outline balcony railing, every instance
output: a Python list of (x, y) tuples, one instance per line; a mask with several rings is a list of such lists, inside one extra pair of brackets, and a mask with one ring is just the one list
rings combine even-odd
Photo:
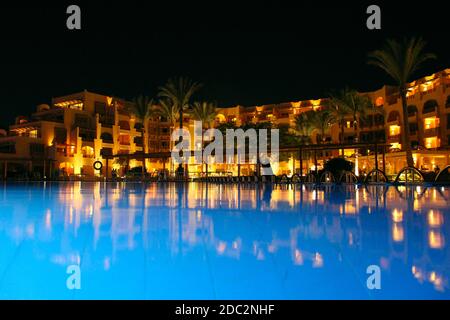
[(388, 138), (388, 142), (397, 141), (399, 141), (401, 137), (401, 135), (399, 134), (397, 135), (390, 135)]
[(435, 128), (425, 129), (424, 131), (424, 135), (425, 137), (436, 136), (439, 134), (439, 127)]

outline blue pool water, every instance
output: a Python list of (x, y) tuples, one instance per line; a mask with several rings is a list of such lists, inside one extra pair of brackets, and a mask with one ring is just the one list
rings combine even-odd
[[(5, 184), (0, 186), (0, 298), (9, 299), (393, 299), (448, 299), (450, 267), (450, 189), (444, 188), (368, 186), (276, 187), (187, 184), (150, 184), (76, 183)], [(370, 264), (380, 267), (380, 290), (369, 290), (367, 286), (367, 268)], [(66, 283), (69, 276), (66, 272), (69, 265), (80, 265), (80, 290), (69, 290)]]

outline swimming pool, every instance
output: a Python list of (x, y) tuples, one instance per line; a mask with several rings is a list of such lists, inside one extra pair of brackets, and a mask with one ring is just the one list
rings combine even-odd
[[(3, 184), (0, 188), (0, 298), (7, 299), (449, 299), (450, 253), (448, 243), (450, 239), (450, 188), (336, 185), (285, 187), (242, 185), (209, 185), (198, 183), (180, 184), (74, 183)], [(80, 289), (69, 290), (67, 286), (67, 268), (72, 265), (80, 266)], [(369, 290), (367, 283), (369, 266), (378, 266), (380, 289)]]

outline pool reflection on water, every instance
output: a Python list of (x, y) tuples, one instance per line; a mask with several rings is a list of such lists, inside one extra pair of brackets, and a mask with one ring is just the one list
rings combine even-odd
[[(0, 189), (0, 298), (13, 299), (397, 299), (449, 299), (450, 254), (448, 243), (450, 239), (450, 188), (363, 186), (344, 185), (284, 187), (191, 184), (73, 183), (4, 184)], [(67, 266), (75, 264), (81, 267), (81, 290), (67, 290)], [(368, 290), (366, 268), (375, 264), (381, 268), (381, 290)]]

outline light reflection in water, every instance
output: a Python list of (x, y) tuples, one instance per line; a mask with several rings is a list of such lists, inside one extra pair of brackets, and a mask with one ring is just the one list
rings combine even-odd
[[(87, 273), (105, 278), (103, 285), (108, 282), (107, 277), (134, 277), (144, 273), (147, 289), (134, 293), (112, 289), (108, 294), (119, 297), (156, 298), (226, 297), (235, 298), (340, 298), (347, 297), (366, 298), (368, 293), (359, 285), (369, 264), (379, 264), (386, 273), (385, 290), (378, 293), (380, 297), (448, 298), (449, 250), (445, 240), (450, 235), (446, 217), (449, 213), (450, 189), (367, 186), (285, 186), (271, 187), (189, 184), (133, 184), (75, 183), (47, 184), (5, 185), (0, 198), (0, 243), (11, 251), (0, 253), (0, 273), (19, 246), (25, 244), (21, 258), (11, 263), (43, 264), (43, 276), (52, 277), (50, 264), (62, 266), (81, 262)], [(195, 295), (185, 290), (167, 292), (161, 288), (148, 291), (156, 279), (187, 281), (183, 274), (210, 273), (212, 278), (200, 280), (214, 287), (211, 292), (198, 290)], [(250, 278), (242, 287), (236, 282), (233, 290), (227, 286), (237, 275)], [(262, 278), (274, 287), (259, 291), (253, 286)], [(103, 298), (106, 293), (92, 288), (87, 297)], [(345, 290), (347, 285), (349, 291), (336, 296), (337, 288)], [(22, 292), (12, 292), (10, 296), (21, 297)]]

